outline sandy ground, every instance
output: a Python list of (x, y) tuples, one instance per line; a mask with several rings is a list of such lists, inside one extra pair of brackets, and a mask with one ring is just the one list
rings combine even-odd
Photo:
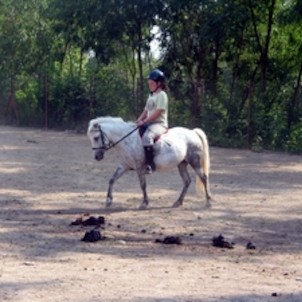
[[(302, 156), (211, 148), (211, 189), (215, 200), (211, 209), (206, 209), (204, 198), (196, 195), (194, 185), (190, 189), (182, 208), (170, 208), (180, 192), (181, 180), (176, 169), (172, 171), (148, 176), (149, 208), (143, 211), (137, 210), (142, 198), (135, 172), (130, 172), (118, 181), (115, 187), (114, 202), (110, 211), (104, 208), (108, 180), (115, 168), (117, 159), (114, 152), (108, 151), (103, 162), (95, 162), (91, 156), (90, 145), (87, 136), (68, 132), (57, 132), (7, 127), (0, 127), (0, 301), (45, 302), (67, 301), (80, 302), (109, 301), (200, 301), (204, 302), (223, 301), (231, 302), (242, 301), (284, 301), (297, 302), (302, 300)], [(106, 222), (101, 232), (107, 239), (91, 243), (81, 241), (86, 231), (90, 231), (94, 227), (74, 226), (70, 225), (76, 218), (102, 215)], [(212, 247), (212, 238), (220, 234), (235, 246), (232, 250)], [(177, 236), (182, 240), (182, 245), (170, 245), (155, 243), (155, 239), (163, 239), (167, 236)], [(247, 242), (251, 242), (256, 246), (255, 250), (246, 249)]]

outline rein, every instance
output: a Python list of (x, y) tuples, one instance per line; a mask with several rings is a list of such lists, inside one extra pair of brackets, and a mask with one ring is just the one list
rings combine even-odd
[[(102, 130), (99, 124), (98, 130), (101, 134), (101, 138), (102, 140), (103, 146), (95, 148), (92, 148), (92, 150), (97, 150), (104, 149), (104, 151), (106, 151), (114, 147), (119, 143), (129, 136), (139, 128), (139, 126), (136, 127), (120, 139), (117, 141), (113, 143), (109, 141), (108, 137), (107, 136)], [(107, 137), (107, 138), (109, 142), (107, 145), (105, 144), (104, 137)]]

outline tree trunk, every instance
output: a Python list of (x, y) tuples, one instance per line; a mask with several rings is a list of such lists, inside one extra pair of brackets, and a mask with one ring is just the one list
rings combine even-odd
[(273, 22), (273, 16), (276, 4), (276, 0), (271, 0), (271, 3), (269, 7), (268, 16), (267, 31), (265, 39), (265, 43), (263, 47), (262, 45), (259, 33), (257, 28), (256, 19), (253, 8), (252, 2), (253, 1), (249, 0), (249, 6), (251, 14), (254, 31), (260, 54), (259, 62), (261, 71), (261, 89), (264, 94), (266, 90), (266, 83), (267, 71), (269, 56), (269, 46), (271, 38), (271, 34)]
[(44, 125), (45, 129), (48, 129), (48, 104), (49, 92), (49, 88), (48, 77), (47, 68), (46, 68), (44, 76), (44, 95), (45, 93), (44, 100)]
[(137, 32), (138, 43), (137, 52), (137, 58), (139, 77), (137, 89), (138, 107), (140, 112), (142, 111), (145, 105), (145, 101), (143, 95), (143, 86), (144, 82), (143, 79), (144, 79), (143, 74), (143, 69), (142, 50), (143, 39), (142, 26), (140, 20), (136, 20)]
[(287, 133), (289, 134), (291, 130), (292, 124), (294, 120), (294, 113), (297, 106), (298, 97), (301, 84), (302, 70), (302, 60), (300, 63), (300, 66), (297, 78), (296, 83), (294, 90), (293, 95), (290, 102), (289, 101), (287, 116)]
[(213, 84), (212, 93), (215, 97), (217, 93), (218, 71), (218, 65), (220, 54), (220, 47), (219, 40), (216, 40), (215, 43), (215, 48), (213, 64), (212, 75), (212, 86)]
[(243, 109), (246, 103), (247, 107), (247, 145), (249, 149), (252, 145), (253, 136), (252, 121), (252, 100), (254, 92), (255, 82), (255, 77), (257, 73), (258, 67), (259, 69), (259, 63), (255, 68), (253, 72), (246, 88), (246, 95), (241, 104), (241, 108), (239, 112), (240, 113)]
[(231, 103), (233, 101), (234, 93), (235, 86), (237, 78), (237, 74), (240, 60), (241, 50), (242, 52), (243, 40), (244, 30), (242, 30), (240, 39), (240, 43), (238, 47), (237, 48), (234, 44), (234, 47), (236, 47), (236, 51), (235, 64), (232, 70), (232, 78), (230, 91), (230, 95), (229, 102)]
[(19, 125), (19, 117), (17, 109), (16, 101), (15, 96), (14, 78), (15, 77), (11, 76), (10, 81), (10, 91), (9, 95), (5, 112), (5, 115), (8, 117), (9, 121), (13, 121), (15, 120)]
[(268, 18), (267, 31), (264, 48), (261, 54), (260, 62), (261, 66), (261, 87), (263, 92), (267, 91), (266, 90), (267, 72), (268, 63), (269, 59), (269, 46), (271, 38), (271, 34), (273, 22), (273, 16), (276, 3), (276, 0), (272, 0), (271, 5), (270, 5), (268, 14), (269, 14)]

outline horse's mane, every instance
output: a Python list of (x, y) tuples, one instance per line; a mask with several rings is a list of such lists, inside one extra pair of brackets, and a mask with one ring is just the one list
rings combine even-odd
[(135, 124), (133, 121), (129, 121), (127, 122), (125, 121), (120, 117), (102, 116), (104, 117), (100, 117), (90, 120), (89, 125), (89, 130), (97, 124), (99, 125), (110, 124), (115, 125), (115, 127), (119, 127), (124, 128), (128, 126), (132, 127), (136, 125)]
[(103, 116), (102, 117), (98, 117), (96, 120), (101, 123), (105, 123), (110, 122), (108, 123), (124, 122), (124, 120), (120, 117), (119, 117)]

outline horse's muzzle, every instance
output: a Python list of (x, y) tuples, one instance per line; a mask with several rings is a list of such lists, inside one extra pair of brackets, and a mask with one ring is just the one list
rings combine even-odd
[(94, 156), (95, 160), (99, 161), (103, 159), (104, 155), (104, 152), (100, 151), (96, 151), (94, 154)]

